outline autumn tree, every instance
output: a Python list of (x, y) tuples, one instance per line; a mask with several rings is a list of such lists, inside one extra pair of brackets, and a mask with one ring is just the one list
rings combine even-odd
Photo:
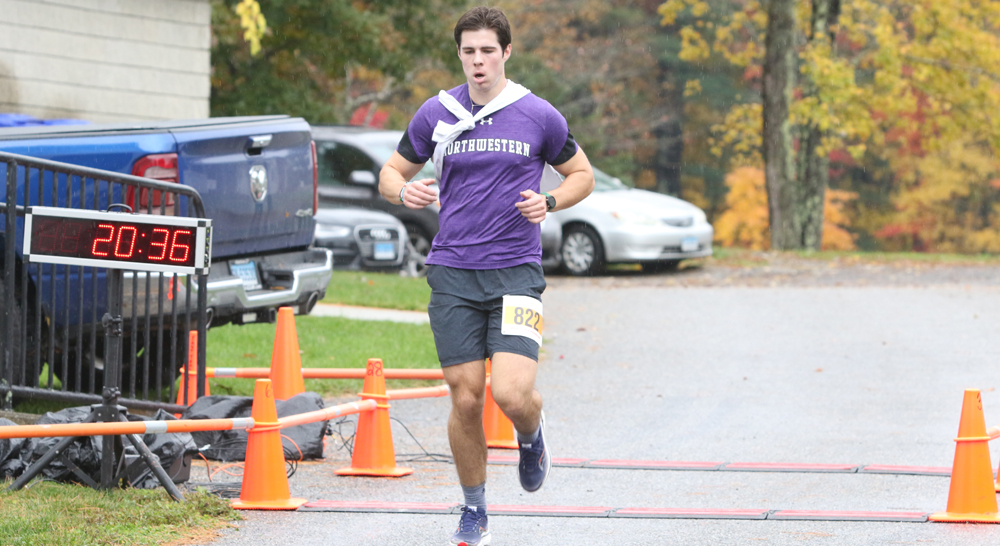
[[(500, 5), (511, 20), (514, 33), (514, 55), (507, 65), (507, 75), (549, 101), (565, 115), (574, 134), (595, 164), (637, 186), (697, 200), (701, 190), (684, 186), (699, 182), (683, 169), (692, 141), (695, 147), (702, 146), (705, 139), (692, 138), (692, 126), (696, 132), (712, 125), (703, 121), (704, 110), (695, 111), (691, 119), (685, 105), (686, 82), (695, 79), (701, 68), (678, 58), (682, 45), (677, 27), (661, 27), (654, 16), (660, 0), (508, 0)], [(725, 79), (731, 77), (724, 68), (700, 80), (707, 89), (729, 89)], [(712, 107), (716, 112), (724, 109), (720, 103)], [(722, 172), (713, 170), (721, 183)], [(715, 95), (724, 103), (724, 93)]]
[[(448, 83), (454, 82), (460, 67), (450, 62), (455, 50), (450, 31), (465, 2), (461, 0), (257, 0), (267, 27), (256, 46), (245, 38), (246, 16), (235, 9), (248, 1), (213, 0), (213, 20), (211, 115), (287, 114), (301, 116), (313, 123), (346, 123), (362, 106), (371, 114), (379, 104), (403, 105), (425, 99), (425, 89), (418, 89), (419, 99), (412, 97), (416, 88), (429, 78)], [(396, 124), (406, 124), (413, 111), (396, 112)], [(259, 54), (250, 50), (259, 46)]]
[[(963, 169), (964, 173), (978, 173), (968, 193), (952, 184), (948, 191), (942, 177), (925, 169), (933, 164), (961, 168), (953, 148), (959, 144), (989, 162), (996, 154), (999, 134), (996, 113), (1000, 95), (998, 35), (1000, 10), (997, 3), (983, 0), (904, 0), (888, 3), (860, 0), (839, 4), (833, 1), (775, 0), (765, 6), (752, 0), (732, 1), (739, 6), (728, 24), (709, 29), (689, 26), (688, 55), (719, 55), (752, 73), (763, 70), (768, 29), (774, 22), (767, 14), (791, 3), (794, 10), (796, 79), (788, 116), (797, 159), (793, 171), (786, 161), (782, 168), (795, 174), (794, 195), (788, 199), (800, 210), (817, 210), (831, 152), (842, 151), (849, 162), (869, 166), (888, 165), (888, 190), (893, 195), (886, 210), (859, 208), (863, 225), (887, 238), (909, 237), (927, 250), (946, 247), (945, 240), (957, 237), (955, 230), (942, 229), (945, 207), (967, 209), (965, 196), (979, 203), (968, 230), (996, 223), (994, 178), (980, 167)], [(754, 99), (732, 107), (725, 123), (717, 127), (717, 149), (742, 150), (737, 156), (751, 160), (764, 144), (757, 134), (773, 125), (763, 121), (761, 104)], [(797, 217), (814, 219), (798, 225), (791, 219), (793, 243), (815, 248), (815, 212)], [(698, 0), (669, 0), (659, 8), (666, 22), (695, 9)], [(984, 248), (983, 236), (964, 238)], [(879, 230), (878, 222), (897, 226), (891, 230)], [(786, 243), (783, 237), (772, 232), (773, 241)], [(937, 204), (929, 207), (931, 195)]]

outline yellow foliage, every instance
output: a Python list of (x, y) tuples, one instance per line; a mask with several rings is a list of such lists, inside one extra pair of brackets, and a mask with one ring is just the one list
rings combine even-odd
[(685, 83), (685, 88), (683, 94), (686, 97), (694, 96), (702, 92), (702, 87), (700, 81), (696, 79), (691, 80), (687, 80)]
[(821, 245), (821, 250), (852, 250), (856, 249), (855, 241), (856, 235), (849, 232), (846, 228), (850, 226), (850, 220), (844, 211), (844, 206), (858, 197), (858, 193), (841, 190), (828, 189), (825, 194), (824, 209), (824, 217)]
[[(725, 209), (714, 225), (716, 242), (725, 247), (740, 247), (755, 250), (765, 250), (770, 248), (768, 209), (765, 176), (761, 169), (753, 167), (740, 167), (727, 174), (725, 181), (728, 191), (725, 201)], [(856, 236), (848, 231), (850, 220), (844, 210), (845, 205), (857, 198), (857, 193), (831, 189), (826, 192), (824, 207), (824, 221), (821, 245), (822, 250), (852, 250), (856, 248), (855, 243)]]
[(242, 1), (233, 8), (240, 17), (240, 22), (241, 26), (244, 30), (244, 40), (250, 44), (250, 51), (252, 56), (256, 56), (261, 50), (260, 41), (264, 34), (267, 28), (265, 18), (261, 11), (259, 3), (255, 0), (240, 0)]
[(681, 29), (680, 33), (682, 40), (682, 49), (678, 56), (681, 59), (689, 62), (706, 59), (710, 56), (710, 50), (708, 44), (700, 33), (690, 27), (686, 26)]
[(661, 25), (666, 26), (672, 25), (675, 21), (678, 14), (686, 8), (683, 0), (669, 0), (658, 7), (658, 13), (662, 16)]
[(726, 247), (741, 247), (756, 250), (770, 249), (767, 199), (764, 173), (761, 169), (752, 167), (740, 167), (726, 175), (725, 181), (728, 191), (725, 200), (725, 210), (715, 222), (715, 241)]
[(896, 163), (896, 168), (905, 171), (900, 178), (906, 180), (895, 199), (896, 210), (878, 234), (885, 239), (908, 238), (910, 244), (929, 251), (979, 253), (984, 252), (1000, 253), (1000, 232), (995, 228), (1000, 221), (1000, 203), (996, 203), (1000, 184), (1000, 165), (986, 146), (969, 142), (957, 141), (951, 143), (945, 148), (912, 161)]

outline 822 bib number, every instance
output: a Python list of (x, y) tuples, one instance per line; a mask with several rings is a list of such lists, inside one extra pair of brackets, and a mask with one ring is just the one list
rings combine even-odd
[(517, 335), (530, 338), (541, 346), (543, 325), (542, 303), (538, 300), (528, 296), (504, 295), (503, 302), (501, 333), (505, 335)]

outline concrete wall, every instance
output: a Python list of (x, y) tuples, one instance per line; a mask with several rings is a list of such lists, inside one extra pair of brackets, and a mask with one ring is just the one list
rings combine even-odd
[(73, 118), (99, 122), (116, 122), (141, 120), (206, 118), (209, 114), (210, 72), (210, 0), (0, 0), (0, 112), (29, 114), (44, 119)]

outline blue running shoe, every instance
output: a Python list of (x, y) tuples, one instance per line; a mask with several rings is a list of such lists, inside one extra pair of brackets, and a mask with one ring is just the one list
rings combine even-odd
[(520, 462), (518, 468), (519, 479), (523, 489), (529, 492), (537, 491), (542, 486), (551, 466), (551, 458), (543, 440), (544, 420), (544, 413), (541, 413), (538, 435), (536, 440), (531, 443), (519, 443)]
[(484, 546), (490, 544), (491, 537), (488, 528), (488, 519), (486, 514), (478, 512), (476, 507), (462, 506), (462, 514), (458, 528), (451, 538), (448, 544), (450, 546), (462, 545), (463, 546)]

